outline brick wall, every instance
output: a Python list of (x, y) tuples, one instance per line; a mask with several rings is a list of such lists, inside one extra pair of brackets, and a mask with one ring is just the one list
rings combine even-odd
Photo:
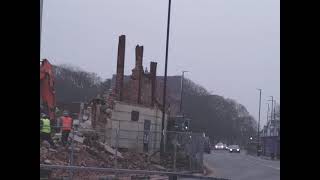
[(156, 72), (157, 62), (150, 62), (150, 72), (143, 72), (143, 46), (137, 45), (135, 49), (135, 66), (132, 70), (132, 73), (129, 80), (124, 80), (124, 65), (125, 43), (125, 36), (123, 35), (119, 37), (118, 53), (117, 64), (117, 70), (115, 86), (115, 92), (114, 96), (116, 100), (125, 102), (133, 104), (138, 104), (148, 106), (154, 106), (154, 102), (155, 102), (157, 82), (156, 81)]
[(125, 35), (121, 35), (119, 38), (118, 50), (117, 65), (116, 85), (115, 89), (116, 93), (115, 92), (116, 98), (116, 99), (121, 101), (122, 100), (123, 92), (123, 85), (124, 69), (125, 51)]

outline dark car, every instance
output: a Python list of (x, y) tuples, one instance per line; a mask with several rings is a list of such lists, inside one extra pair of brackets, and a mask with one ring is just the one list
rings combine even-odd
[(240, 147), (237, 145), (232, 145), (228, 147), (230, 153), (235, 152), (240, 153)]

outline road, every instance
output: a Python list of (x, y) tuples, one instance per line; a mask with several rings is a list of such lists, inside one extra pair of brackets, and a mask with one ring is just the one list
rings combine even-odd
[(234, 180), (280, 180), (280, 161), (267, 160), (245, 154), (245, 152), (237, 153), (231, 153), (221, 150), (223, 151), (212, 151), (211, 154), (205, 154), (205, 161), (208, 166), (213, 169), (213, 176), (223, 178)]

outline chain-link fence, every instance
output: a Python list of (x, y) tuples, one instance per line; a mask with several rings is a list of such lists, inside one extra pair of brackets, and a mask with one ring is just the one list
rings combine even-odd
[[(156, 131), (143, 131), (103, 128), (97, 129), (76, 127), (69, 134), (68, 144), (64, 145), (61, 142), (65, 132), (56, 133), (52, 136), (57, 148), (49, 148), (42, 145), (40, 148), (40, 164), (83, 167), (106, 168), (121, 169), (150, 171), (186, 173), (199, 172), (203, 172), (203, 160), (204, 138), (201, 133), (166, 131), (163, 134), (164, 139), (163, 144), (164, 148), (164, 152), (160, 154), (162, 132)], [(72, 170), (55, 169), (51, 169), (50, 174), (54, 177), (72, 177), (76, 179), (80, 179), (85, 176), (78, 171), (75, 175)], [(105, 174), (89, 173), (90, 179), (95, 179), (92, 177), (105, 176), (110, 175), (110, 172)]]

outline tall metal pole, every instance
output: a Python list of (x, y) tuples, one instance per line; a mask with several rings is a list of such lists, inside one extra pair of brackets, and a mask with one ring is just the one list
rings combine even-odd
[(182, 107), (183, 95), (184, 81), (184, 73), (189, 71), (182, 71), (181, 82), (181, 88), (180, 97), (181, 95), (180, 100), (180, 112), (182, 115)]
[(40, 0), (40, 48), (41, 46), (41, 35), (42, 33), (41, 34), (42, 30), (42, 20), (43, 6), (43, 0)]
[(162, 127), (161, 146), (162, 144), (161, 149), (162, 154), (164, 152), (164, 148), (163, 144), (164, 140), (164, 132), (165, 126), (164, 128), (165, 114), (166, 97), (166, 93), (167, 77), (167, 72), (168, 56), (169, 38), (170, 22), (171, 4), (171, 0), (169, 0), (168, 9), (167, 29), (166, 46), (165, 64), (164, 84), (163, 89), (163, 96), (162, 113)]
[(262, 89), (258, 89), (259, 91), (259, 111), (258, 126), (258, 137), (257, 152), (258, 157), (260, 154), (259, 155), (260, 143), (260, 116), (261, 112), (260, 114), (261, 110), (261, 93)]

